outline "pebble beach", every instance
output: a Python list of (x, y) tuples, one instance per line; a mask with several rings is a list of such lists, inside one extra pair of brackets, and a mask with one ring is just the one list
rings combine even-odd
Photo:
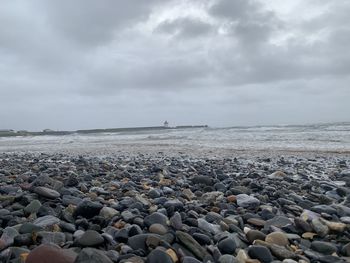
[(350, 262), (350, 162), (348, 154), (312, 153), (270, 153), (229, 152), (200, 154), (196, 151), (170, 152), (152, 151), (153, 147), (143, 147), (144, 151), (124, 154), (120, 151), (84, 154), (80, 152), (4, 152), (0, 154), (0, 235), (0, 262), (52, 263), (111, 262), (143, 262), (176, 263), (216, 262), (224, 263), (313, 262)]

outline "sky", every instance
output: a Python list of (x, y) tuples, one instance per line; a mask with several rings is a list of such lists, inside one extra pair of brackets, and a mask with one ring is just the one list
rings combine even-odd
[(167, 119), (171, 125), (206, 124), (215, 127), (246, 125), (296, 124), (326, 122), (350, 121), (350, 0), (344, 0), (259, 0), (56, 0), (14, 0), (8, 1), (0, 0), (0, 129), (37, 130), (48, 128), (56, 130), (69, 130), (95, 128), (130, 127), (160, 125)]

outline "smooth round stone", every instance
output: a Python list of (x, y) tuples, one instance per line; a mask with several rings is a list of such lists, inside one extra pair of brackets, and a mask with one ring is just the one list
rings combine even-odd
[(153, 199), (156, 198), (160, 197), (161, 195), (159, 191), (155, 189), (151, 189), (148, 193), (148, 196)]
[(201, 184), (210, 186), (213, 185), (213, 178), (206, 176), (197, 176), (193, 178), (192, 181), (195, 184)]
[(98, 215), (103, 207), (103, 205), (99, 203), (90, 201), (88, 200), (83, 200), (82, 202), (78, 204), (78, 205), (73, 213), (73, 216), (76, 217), (81, 216), (88, 219)]
[(60, 197), (60, 193), (52, 189), (45, 187), (39, 186), (34, 188), (34, 192), (43, 197), (51, 199), (55, 199)]
[(288, 238), (286, 234), (281, 232), (274, 232), (269, 234), (268, 234), (265, 239), (265, 241), (269, 243), (278, 245), (282, 246), (286, 246), (289, 245), (289, 242)]
[(262, 227), (265, 225), (266, 221), (261, 219), (255, 218), (250, 218), (247, 220), (247, 224), (248, 223), (255, 226)]
[(148, 227), (149, 227), (153, 224), (157, 224), (156, 223), (166, 226), (168, 221), (168, 217), (163, 214), (158, 212), (155, 212), (150, 215), (146, 216), (144, 219), (144, 224)]
[(223, 255), (219, 258), (218, 262), (221, 263), (239, 263), (239, 262), (234, 256), (230, 255), (229, 255), (225, 254), (227, 255)]
[(346, 224), (350, 224), (350, 217), (346, 216), (348, 217), (342, 217), (340, 218), (341, 222), (345, 223)]
[(127, 242), (127, 243), (131, 248), (135, 250), (140, 249), (144, 250), (145, 252), (147, 249), (146, 245), (146, 241), (149, 237), (153, 237), (160, 238), (160, 236), (156, 234), (138, 234), (140, 235), (135, 235), (129, 238)]
[(103, 207), (100, 211), (99, 215), (107, 219), (110, 219), (116, 215), (120, 213), (116, 210), (110, 207)]
[(274, 260), (273, 259), (272, 255), (269, 249), (263, 246), (259, 246), (253, 245), (248, 248), (248, 255), (253, 259), (258, 259), (260, 262), (265, 263), (269, 263)]
[(275, 217), (270, 219), (266, 221), (266, 223), (264, 227), (265, 230), (267, 230), (272, 226), (274, 226), (280, 228), (284, 227), (288, 225), (292, 225), (293, 223), (289, 218), (282, 216), (275, 216)]
[(311, 206), (311, 211), (321, 214), (322, 213), (331, 214), (329, 215), (336, 214), (337, 214), (337, 210), (334, 208), (330, 206), (326, 205), (317, 205), (312, 207)]
[(256, 230), (249, 230), (246, 235), (247, 240), (251, 243), (252, 243), (256, 240), (262, 240), (264, 241), (266, 237), (266, 235), (260, 231)]
[(333, 244), (329, 242), (319, 241), (313, 241), (311, 244), (311, 249), (315, 251), (319, 252), (323, 254), (329, 255), (332, 254), (338, 250), (336, 246)]
[(165, 252), (159, 249), (155, 249), (151, 251), (151, 252), (147, 257), (146, 263), (173, 263), (172, 258)]
[(25, 262), (28, 263), (74, 263), (77, 256), (72, 250), (68, 250), (59, 248), (58, 246), (45, 244), (46, 245), (41, 245), (31, 251), (28, 256)]
[(58, 224), (60, 223), (60, 219), (59, 219), (56, 217), (51, 215), (47, 215), (47, 216), (40, 217), (36, 219), (33, 223), (35, 225), (39, 227), (43, 227), (44, 228), (49, 227), (53, 225)]
[(175, 212), (173, 216), (170, 219), (170, 225), (176, 230), (181, 230), (183, 225), (182, 223), (182, 219), (180, 214), (179, 212)]
[(29, 214), (33, 213), (37, 213), (39, 210), (41, 206), (41, 202), (38, 200), (34, 200), (29, 203), (31, 204), (29, 204), (24, 208), (24, 212)]
[(204, 234), (199, 233), (195, 233), (192, 235), (195, 240), (200, 244), (203, 245), (207, 245), (211, 244), (211, 240), (213, 240), (208, 236)]
[(161, 224), (155, 223), (157, 224), (152, 224), (149, 228), (149, 232), (152, 233), (162, 235), (166, 234), (168, 231), (166, 227)]
[(316, 233), (321, 237), (325, 237), (329, 232), (329, 228), (318, 219), (313, 219), (311, 223), (312, 226)]
[(104, 239), (97, 231), (93, 230), (88, 230), (77, 240), (77, 244), (84, 247), (91, 247), (100, 245), (104, 243)]
[(233, 254), (235, 251), (237, 247), (237, 245), (234, 239), (229, 238), (225, 238), (218, 243), (218, 247), (221, 253), (224, 254)]
[(91, 248), (85, 248), (81, 250), (81, 251), (78, 255), (74, 263), (113, 263), (111, 259), (107, 257), (107, 255), (102, 251), (97, 249)]
[(245, 208), (255, 208), (259, 206), (260, 205), (260, 201), (256, 198), (252, 196), (250, 196), (246, 194), (240, 194), (236, 196), (237, 198), (237, 202), (238, 206)]

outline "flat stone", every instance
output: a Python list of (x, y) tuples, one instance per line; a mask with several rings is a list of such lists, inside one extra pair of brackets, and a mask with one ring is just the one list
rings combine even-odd
[(153, 224), (157, 224), (156, 223), (166, 226), (168, 221), (168, 217), (163, 214), (158, 212), (155, 212), (150, 215), (146, 216), (144, 219), (144, 224), (148, 227), (149, 227)]
[(246, 237), (249, 242), (252, 243), (256, 240), (265, 240), (266, 236), (265, 234), (260, 231), (256, 230), (251, 230), (247, 232)]
[(311, 244), (311, 249), (318, 252), (323, 254), (330, 255), (337, 251), (338, 250), (336, 246), (333, 244), (329, 242), (319, 241), (313, 241)]
[(119, 214), (120, 213), (116, 210), (110, 207), (103, 207), (100, 211), (99, 215), (107, 219), (110, 219), (115, 216)]
[(152, 224), (149, 228), (149, 232), (152, 233), (162, 235), (166, 234), (168, 231), (168, 229), (164, 226), (161, 224), (155, 223), (157, 224)]
[(34, 192), (43, 197), (51, 199), (55, 199), (60, 197), (60, 193), (59, 193), (55, 190), (46, 187), (40, 186), (38, 186), (34, 188)]
[(253, 259), (258, 259), (260, 262), (265, 263), (270, 263), (273, 259), (273, 257), (269, 249), (263, 246), (259, 246), (253, 245), (248, 248), (248, 255)]
[(250, 196), (246, 194), (240, 194), (236, 196), (237, 198), (237, 202), (238, 206), (245, 208), (255, 208), (259, 206), (260, 205), (260, 201), (256, 198), (252, 196)]
[(39, 210), (41, 206), (41, 202), (38, 200), (34, 200), (32, 201), (24, 208), (24, 212), (28, 214), (35, 213), (37, 213)]
[(60, 219), (59, 219), (56, 217), (51, 215), (47, 215), (47, 216), (40, 217), (35, 220), (34, 220), (33, 224), (39, 227), (46, 228), (60, 223)]
[(289, 243), (288, 238), (286, 234), (281, 232), (274, 232), (269, 234), (268, 234), (265, 239), (265, 241), (269, 243), (278, 245), (282, 246), (286, 246), (290, 244)]
[(92, 247), (100, 245), (104, 243), (104, 239), (97, 231), (93, 230), (88, 230), (77, 240), (77, 244), (84, 247)]
[(36, 239), (38, 242), (39, 240), (41, 244), (57, 244), (55, 245), (63, 246), (64, 245), (66, 241), (66, 237), (64, 233), (60, 232), (53, 232), (41, 231), (37, 233), (37, 237)]
[(206, 251), (193, 237), (186, 233), (181, 231), (177, 231), (176, 234), (176, 236), (180, 241), (182, 243), (198, 258), (202, 260), (203, 260), (208, 253)]

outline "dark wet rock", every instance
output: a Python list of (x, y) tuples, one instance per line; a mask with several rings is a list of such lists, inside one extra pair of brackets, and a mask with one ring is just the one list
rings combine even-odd
[(90, 201), (88, 200), (83, 200), (81, 203), (80, 202), (73, 213), (73, 216), (76, 217), (81, 216), (87, 218), (91, 218), (99, 214), (99, 213), (103, 207), (103, 205), (99, 203)]
[(14, 241), (14, 238), (19, 235), (18, 231), (15, 228), (11, 227), (6, 227), (2, 232), (2, 234), (0, 240), (0, 250), (1, 250), (10, 246), (13, 245)]
[(199, 184), (206, 185), (210, 186), (213, 185), (213, 179), (211, 177), (205, 176), (197, 176), (193, 178), (192, 181), (195, 184)]
[(182, 244), (184, 244), (196, 257), (200, 259), (204, 259), (207, 254), (206, 250), (196, 241), (193, 237), (186, 233), (181, 231), (177, 231), (176, 234), (176, 236)]
[(146, 263), (173, 263), (173, 261), (169, 255), (165, 252), (159, 249), (154, 249), (147, 257)]
[(328, 255), (332, 254), (338, 250), (336, 246), (333, 244), (328, 242), (320, 241), (313, 241), (311, 244), (311, 249), (320, 253)]
[(234, 239), (229, 238), (225, 238), (218, 243), (218, 247), (221, 253), (224, 254), (233, 254), (235, 251), (237, 247), (237, 245)]
[(212, 243), (210, 242), (212, 242), (210, 237), (204, 234), (199, 233), (195, 233), (192, 235), (195, 240), (200, 244), (203, 245), (208, 245)]
[(150, 215), (145, 217), (144, 220), (145, 225), (149, 227), (150, 226), (153, 224), (157, 224), (156, 223), (166, 226), (168, 221), (168, 217), (163, 214), (158, 212), (155, 212)]
[(81, 251), (78, 255), (74, 263), (113, 263), (111, 259), (104, 253), (106, 252), (97, 249), (91, 248), (85, 248), (81, 250)]
[(19, 229), (19, 233), (24, 234), (29, 233), (38, 232), (44, 229), (42, 228), (44, 227), (41, 227), (31, 223), (25, 223), (21, 225)]
[(92, 247), (100, 245), (104, 243), (104, 238), (96, 231), (92, 230), (88, 230), (76, 240), (77, 244), (84, 247)]
[(263, 263), (270, 263), (273, 259), (273, 257), (269, 249), (263, 246), (259, 246), (253, 245), (248, 248), (248, 255), (253, 259), (257, 259)]
[(311, 211), (313, 211), (319, 213), (326, 213), (331, 215), (333, 214), (337, 214), (337, 210), (334, 208), (330, 206), (326, 205), (317, 205), (312, 207), (311, 206)]
[(41, 202), (38, 200), (34, 200), (23, 209), (25, 213), (31, 214), (32, 213), (37, 213), (39, 210), (41, 206)]
[(146, 243), (147, 238), (152, 237), (160, 238), (160, 236), (155, 234), (138, 234), (140, 235), (135, 235), (129, 238), (127, 242), (127, 243), (131, 248), (135, 250), (140, 249), (144, 250), (145, 251), (147, 250)]
[(255, 240), (265, 240), (266, 236), (265, 234), (260, 231), (256, 230), (251, 230), (247, 232), (246, 237), (248, 241), (252, 244)]

